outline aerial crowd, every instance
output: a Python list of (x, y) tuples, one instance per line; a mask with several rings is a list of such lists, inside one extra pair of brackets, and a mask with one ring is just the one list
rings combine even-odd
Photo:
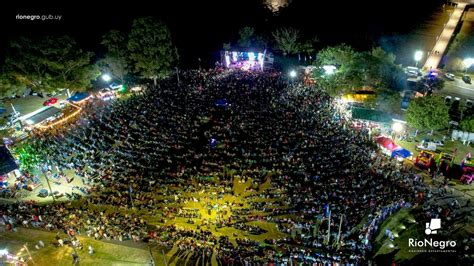
[[(351, 121), (336, 107), (333, 99), (320, 88), (287, 83), (279, 73), (210, 70), (181, 72), (179, 80), (168, 79), (126, 99), (105, 103), (99, 99), (93, 99), (84, 105), (84, 111), (79, 120), (54, 131), (38, 131), (31, 140), (33, 149), (45, 160), (40, 166), (61, 173), (71, 168), (84, 185), (77, 192), (83, 196), (79, 200), (39, 206), (28, 202), (2, 206), (3, 221), (13, 230), (18, 225), (62, 232), (69, 237), (79, 234), (98, 239), (145, 241), (168, 247), (178, 246), (178, 251), (171, 258), (178, 266), (180, 262), (210, 263), (213, 255), (221, 265), (252, 263), (315, 262), (363, 263), (372, 249), (372, 241), (383, 220), (399, 209), (419, 203), (426, 188), (409, 168), (381, 154), (365, 128), (351, 128)], [(198, 211), (188, 207), (190, 202), (200, 202), (199, 194), (212, 195), (216, 200), (231, 194), (235, 199), (225, 212), (209, 207), (209, 213), (218, 213), (217, 218), (203, 219)], [(252, 235), (260, 235), (268, 232), (251, 221), (272, 224), (281, 237), (264, 239), (265, 244), (252, 239)], [(217, 236), (212, 232), (227, 226), (247, 235)], [(198, 229), (179, 227), (168, 222), (176, 217), (184, 217)], [(152, 224), (132, 210), (146, 211), (148, 216), (159, 217), (157, 224)], [(235, 193), (234, 185), (238, 181), (252, 183), (241, 193)]]

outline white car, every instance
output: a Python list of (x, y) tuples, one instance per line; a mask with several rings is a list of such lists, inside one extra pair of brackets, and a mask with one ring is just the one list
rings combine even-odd
[(114, 83), (113, 83), (110, 85), (109, 86), (112, 90), (116, 90), (122, 88), (122, 84)]
[(449, 80), (454, 81), (455, 79), (455, 75), (451, 73), (445, 73), (445, 78)]

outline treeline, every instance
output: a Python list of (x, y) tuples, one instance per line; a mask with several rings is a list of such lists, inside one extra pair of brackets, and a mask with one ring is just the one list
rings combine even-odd
[(155, 80), (167, 76), (178, 59), (177, 48), (173, 46), (169, 29), (165, 24), (151, 17), (145, 17), (134, 20), (130, 32), (123, 32), (116, 30), (112, 30), (103, 36), (101, 43), (105, 49), (105, 54), (98, 59), (95, 52), (83, 50), (74, 39), (68, 36), (49, 36), (38, 39), (23, 37), (12, 40), (7, 49), (5, 59), (0, 66), (1, 71), (0, 78), (0, 97), (7, 97), (22, 94), (29, 89), (39, 92), (53, 92), (64, 88), (80, 91), (88, 89), (101, 73), (111, 74), (115, 80), (126, 82), (131, 76)]

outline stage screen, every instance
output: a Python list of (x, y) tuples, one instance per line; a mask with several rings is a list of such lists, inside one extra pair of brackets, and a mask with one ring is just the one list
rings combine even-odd
[(224, 65), (228, 68), (235, 68), (245, 70), (263, 70), (264, 58), (264, 53), (258, 52), (251, 52), (229, 51), (225, 51), (223, 57)]

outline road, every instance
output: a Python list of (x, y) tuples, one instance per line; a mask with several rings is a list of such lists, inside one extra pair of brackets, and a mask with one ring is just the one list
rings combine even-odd
[[(12, 105), (14, 106), (15, 110), (21, 114), (22, 116), (37, 110), (43, 107), (43, 103), (50, 98), (46, 96), (43, 98), (36, 96), (30, 96), (18, 98), (11, 99), (7, 98), (1, 101), (1, 105), (8, 111), (1, 116), (5, 116), (13, 112)], [(52, 96), (58, 99), (58, 102), (53, 106), (59, 107), (60, 101), (66, 100), (67, 97), (64, 92), (63, 94)]]
[(449, 20), (444, 28), (431, 52), (423, 68), (427, 70), (433, 69), (437, 69), (440, 62), (443, 56), (456, 27), (460, 20), (466, 6), (466, 3), (458, 3), (455, 9), (451, 15)]
[(460, 97), (464, 102), (466, 98), (474, 101), (474, 85), (473, 83), (469, 84), (466, 84), (460, 77), (456, 77), (454, 81), (452, 81), (446, 80), (444, 84), (444, 88), (436, 93), (445, 96)]

